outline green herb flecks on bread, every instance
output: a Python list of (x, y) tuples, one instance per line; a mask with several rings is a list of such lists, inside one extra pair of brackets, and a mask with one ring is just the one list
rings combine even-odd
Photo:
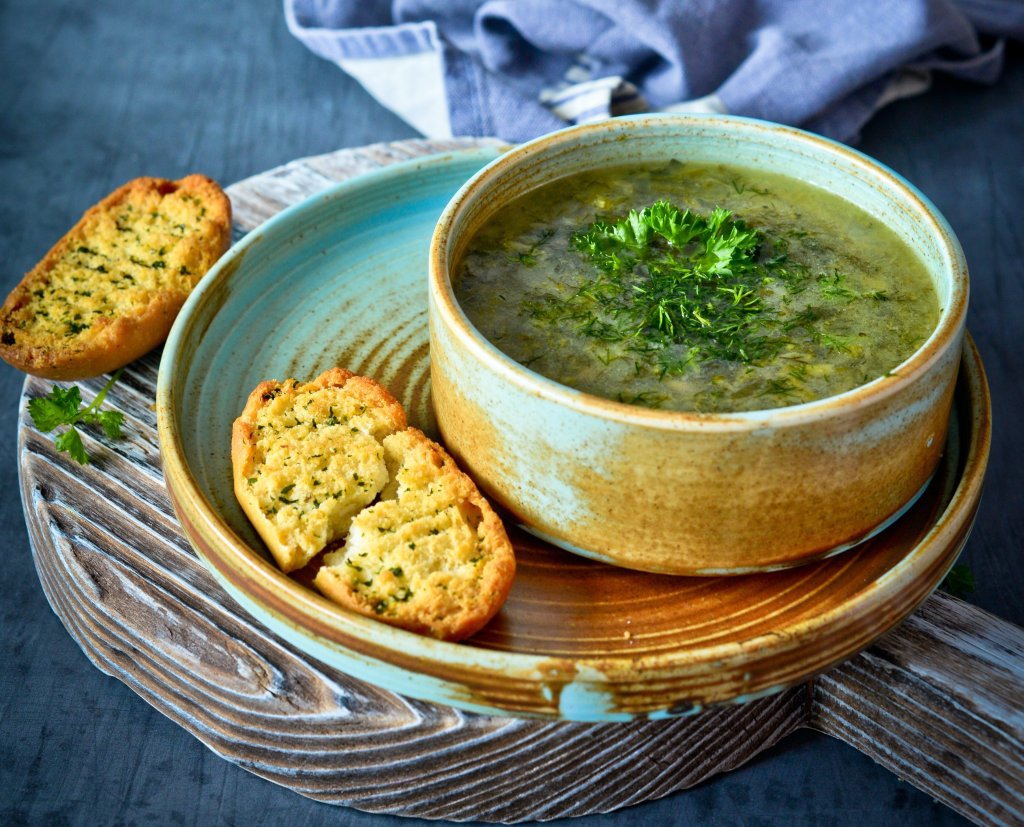
[(86, 212), (81, 219), (17, 285), (0, 308), (0, 357), (27, 373), (55, 379), (81, 379), (112, 371), (143, 355), (165, 339), (178, 312), (194, 286), (230, 245), (231, 203), (216, 182), (202, 175), (191, 175), (177, 181), (142, 177), (125, 184)]
[(359, 612), (412, 631), (448, 640), (465, 638), (484, 626), (505, 602), (515, 574), (514, 555), (501, 521), (467, 475), (458, 469), (453, 459), (438, 445), (416, 429), (409, 428), (384, 438), (383, 445), (390, 479), (378, 502), (356, 514), (344, 546), (326, 555), (314, 583), (326, 596)]
[(235, 493), (240, 504), (284, 572), (305, 567), (318, 553), (327, 550), (313, 583), (328, 598), (352, 610), (396, 626), (444, 640), (460, 640), (476, 632), (496, 614), (508, 595), (516, 571), (513, 551), (501, 521), (473, 483), (439, 445), (414, 428), (408, 428), (402, 406), (374, 381), (335, 367), (310, 382), (263, 382), (254, 390), (233, 427), (232, 454)]
[(341, 369), (331, 369), (310, 383), (264, 381), (252, 392), (240, 417), (234, 422), (232, 440), (234, 486), (237, 499), (285, 573), (303, 567), (326, 546), (344, 537), (355, 514), (374, 500), (389, 480), (381, 440), (407, 424), (401, 405), (377, 383)]

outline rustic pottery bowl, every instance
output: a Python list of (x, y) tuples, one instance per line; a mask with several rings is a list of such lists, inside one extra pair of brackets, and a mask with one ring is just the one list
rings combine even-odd
[[(491, 162), (459, 190), (442, 214), (431, 244), (429, 286), (431, 379), (436, 421), (449, 448), (485, 491), (530, 532), (563, 548), (612, 564), (649, 571), (697, 576), (783, 569), (850, 549), (894, 521), (926, 487), (943, 450), (962, 345), (968, 295), (968, 275), (962, 252), (950, 226), (922, 194), (886, 167), (845, 146), (793, 128), (741, 118), (721, 116), (639, 116), (566, 129), (523, 145)], [(885, 377), (823, 400), (781, 408), (729, 414), (705, 414), (651, 410), (604, 399), (558, 384), (513, 361), (474, 329), (454, 297), (451, 276), (475, 231), (508, 200), (560, 177), (610, 165), (673, 160), (732, 164), (780, 173), (829, 190), (889, 224), (924, 262), (938, 294), (941, 311), (935, 331), (914, 354)]]

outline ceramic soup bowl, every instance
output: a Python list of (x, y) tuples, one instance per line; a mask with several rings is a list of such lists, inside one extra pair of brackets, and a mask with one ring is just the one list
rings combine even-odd
[[(899, 517), (929, 482), (943, 449), (962, 344), (968, 294), (968, 275), (961, 248), (946, 221), (920, 192), (886, 167), (845, 146), (793, 128), (728, 116), (637, 116), (566, 129), (520, 146), (486, 166), (457, 192), (439, 219), (430, 250), (429, 297), (431, 377), (435, 417), (448, 447), (489, 496), (532, 533), (567, 550), (616, 565), (657, 572), (704, 575), (774, 570), (825, 557), (855, 546)], [(475, 231), (509, 200), (562, 176), (627, 163), (663, 164), (671, 159), (706, 164), (726, 164), (782, 174), (830, 191), (889, 225), (922, 261), (936, 290), (940, 311), (937, 325), (922, 346), (890, 373), (846, 392), (812, 402), (764, 410), (717, 414), (654, 410), (597, 397), (552, 381), (511, 359), (473, 327), (454, 295), (452, 277)]]

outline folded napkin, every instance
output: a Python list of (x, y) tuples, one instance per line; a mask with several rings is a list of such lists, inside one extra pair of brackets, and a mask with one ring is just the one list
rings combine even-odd
[(862, 125), (887, 102), (927, 89), (932, 69), (983, 82), (994, 82), (1001, 70), (1004, 37), (1024, 38), (1024, 1), (1015, 0), (686, 0), (284, 0), (288, 29), (309, 48), (353, 76), (382, 103), (428, 137), (495, 136), (511, 141), (525, 140), (570, 124), (644, 111), (735, 113), (796, 125), (845, 141), (854, 141)]

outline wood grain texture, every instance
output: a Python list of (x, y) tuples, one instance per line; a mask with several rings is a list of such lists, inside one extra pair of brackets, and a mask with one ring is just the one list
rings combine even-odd
[(814, 681), (811, 725), (858, 748), (899, 775), (978, 823), (1001, 825), (1024, 824), (1024, 634), (1021, 629), (947, 595), (937, 594), (896, 630), (875, 643), (872, 648)]
[[(128, 415), (125, 440), (111, 441), (89, 432), (85, 443), (95, 462), (83, 469), (53, 450), (51, 439), (22, 422), (23, 490), (39, 578), (51, 606), (98, 669), (119, 679), (222, 756), (259, 775), (312, 798), (370, 811), (465, 820), (521, 821), (602, 812), (659, 797), (739, 765), (804, 722), (808, 699), (802, 687), (744, 706), (731, 706), (688, 718), (601, 725), (551, 723), (476, 715), (408, 699), (327, 669), (258, 627), (218, 586), (178, 532), (171, 507), (161, 487), (153, 418), (146, 401), (156, 375), (153, 357), (129, 367), (108, 400)], [(29, 379), (25, 396), (41, 394), (45, 383)], [(87, 403), (99, 389), (99, 380), (84, 384)]]
[[(370, 811), (459, 820), (518, 821), (605, 812), (668, 794), (738, 765), (792, 731), (809, 723), (862, 749), (972, 819), (1003, 824), (1020, 818), (1022, 649), (1020, 629), (938, 596), (885, 640), (815, 683), (743, 705), (714, 708), (696, 716), (621, 724), (573, 724), (476, 715), (409, 699), (328, 669), (259, 627), (222, 591), (182, 537), (163, 486), (152, 404), (159, 355), (154, 354), (130, 366), (107, 399), (127, 416), (125, 440), (110, 441), (94, 430), (85, 434), (86, 448), (96, 461), (83, 469), (53, 450), (51, 437), (37, 433), (27, 417), (26, 399), (45, 393), (47, 384), (30, 378), (24, 386), (19, 431), (22, 493), (38, 575), (53, 609), (91, 660), (229, 761), (308, 797)], [(297, 196), (328, 187), (334, 180), (402, 158), (438, 151), (436, 145), (418, 142), (397, 147), (382, 145), (298, 162), (230, 188), (240, 231), (251, 229)], [(898, 672), (915, 704), (893, 703), (885, 681)], [(937, 747), (933, 722), (951, 716), (956, 723)], [(99, 391), (102, 379), (82, 384), (86, 403)], [(970, 669), (954, 669), (966, 651), (973, 652)]]

